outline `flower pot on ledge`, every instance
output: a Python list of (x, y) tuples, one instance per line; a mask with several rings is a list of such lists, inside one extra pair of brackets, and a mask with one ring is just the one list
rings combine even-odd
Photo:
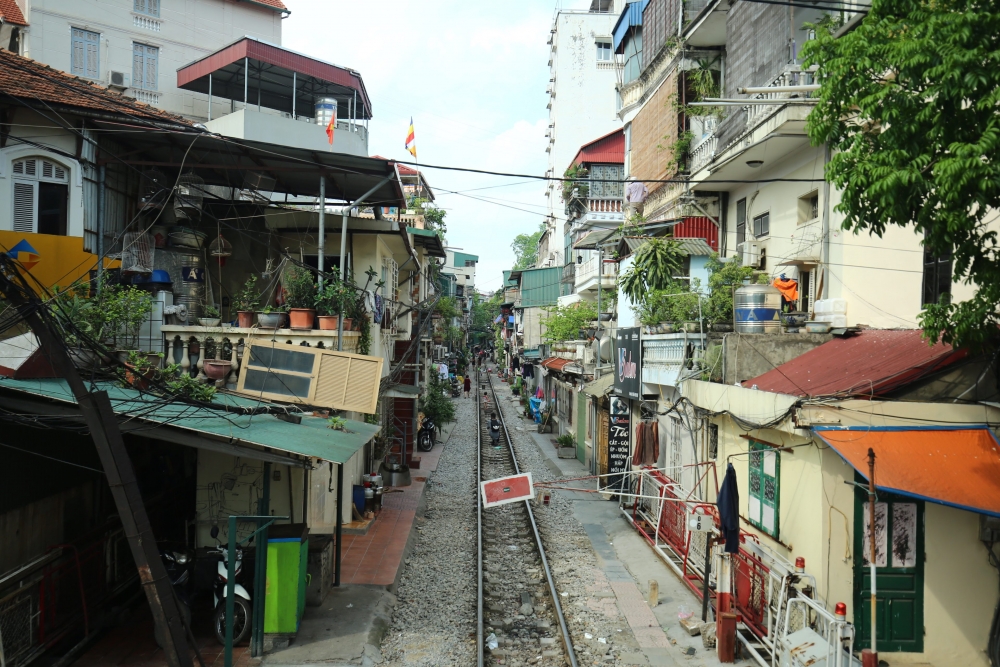
[(275, 329), (280, 328), (283, 319), (284, 313), (280, 312), (265, 313), (261, 312), (257, 314), (258, 323), (261, 328), (270, 329)]
[(339, 316), (335, 315), (317, 315), (318, 327), (321, 330), (337, 330), (338, 324)]
[(315, 309), (309, 308), (291, 308), (289, 311), (290, 329), (311, 330), (313, 327), (315, 316)]
[(238, 311), (237, 324), (239, 328), (251, 328), (253, 325), (254, 311)]

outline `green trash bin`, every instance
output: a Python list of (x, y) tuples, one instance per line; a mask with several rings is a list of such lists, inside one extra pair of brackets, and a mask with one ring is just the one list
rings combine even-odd
[(268, 532), (265, 603), (264, 608), (264, 633), (269, 634), (293, 634), (297, 632), (305, 608), (308, 558), (308, 527), (304, 524), (271, 525)]

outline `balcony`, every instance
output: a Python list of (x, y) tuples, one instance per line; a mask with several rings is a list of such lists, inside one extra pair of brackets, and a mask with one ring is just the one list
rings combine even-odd
[(576, 266), (575, 288), (577, 293), (594, 292), (598, 291), (598, 284), (603, 290), (615, 289), (617, 274), (617, 263), (605, 260), (599, 283), (598, 279), (599, 257), (595, 256)]
[(598, 222), (602, 221), (619, 222), (624, 221), (624, 216), (621, 198), (606, 198), (596, 199), (592, 198), (587, 200), (587, 211), (583, 217), (584, 221), (590, 222), (591, 221)]
[[(270, 112), (259, 111), (248, 107), (204, 123), (209, 130), (232, 138), (252, 140), (311, 150), (330, 150), (326, 128), (302, 117), (293, 118)], [(333, 152), (368, 157), (368, 132), (363, 126), (345, 121), (338, 121), (334, 135)]]
[[(162, 325), (161, 330), (164, 339), (165, 363), (179, 363), (182, 370), (186, 372), (196, 371), (198, 380), (205, 380), (204, 365), (209, 340), (216, 351), (214, 357), (229, 360), (232, 364), (229, 374), (222, 384), (236, 384), (238, 380), (247, 341), (252, 339), (257, 342), (265, 341), (298, 346), (320, 347), (330, 350), (336, 350), (338, 337), (336, 330), (331, 331), (318, 329), (308, 330), (245, 328), (225, 326), (212, 327), (173, 325)], [(360, 331), (344, 331), (343, 352), (357, 353)], [(228, 347), (232, 352), (222, 354), (217, 350)]]
[(561, 283), (564, 284), (575, 285), (576, 264), (572, 262), (564, 265), (562, 274)]
[[(684, 362), (695, 354), (696, 350), (704, 347), (704, 335), (695, 333), (676, 333), (672, 334), (642, 335), (643, 361), (641, 371), (641, 382), (646, 385), (676, 386), (683, 369)], [(655, 388), (650, 388), (647, 393), (659, 393)]]

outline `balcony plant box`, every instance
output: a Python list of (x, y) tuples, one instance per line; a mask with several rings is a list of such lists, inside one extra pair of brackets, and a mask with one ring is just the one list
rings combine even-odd
[[(339, 315), (319, 315), (317, 317), (319, 330), (337, 330), (339, 325)], [(352, 319), (344, 317), (344, 331), (350, 331), (353, 324)]]

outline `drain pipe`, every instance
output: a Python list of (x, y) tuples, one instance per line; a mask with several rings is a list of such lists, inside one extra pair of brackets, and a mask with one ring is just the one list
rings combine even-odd
[(105, 209), (106, 187), (106, 166), (102, 163), (99, 167), (98, 177), (99, 181), (98, 188), (98, 205), (96, 226), (97, 232), (97, 252), (98, 256), (97, 273), (97, 291), (99, 295), (102, 288), (102, 283), (104, 260), (104, 223)]
[(319, 183), (318, 245), (317, 267), (318, 271), (317, 275), (319, 288), (323, 289), (323, 273), (325, 269), (325, 220), (326, 196), (325, 175), (321, 175)]
[[(823, 240), (821, 261), (825, 273), (830, 265), (830, 185), (829, 180), (826, 176), (826, 170), (831, 158), (831, 150), (828, 143), (824, 145), (824, 166), (823, 199), (824, 203), (822, 216), (821, 231)], [(831, 281), (828, 279), (823, 281), (822, 293), (818, 295), (818, 298), (824, 299), (828, 293), (829, 285)], [(814, 304), (809, 304), (815, 309)]]

